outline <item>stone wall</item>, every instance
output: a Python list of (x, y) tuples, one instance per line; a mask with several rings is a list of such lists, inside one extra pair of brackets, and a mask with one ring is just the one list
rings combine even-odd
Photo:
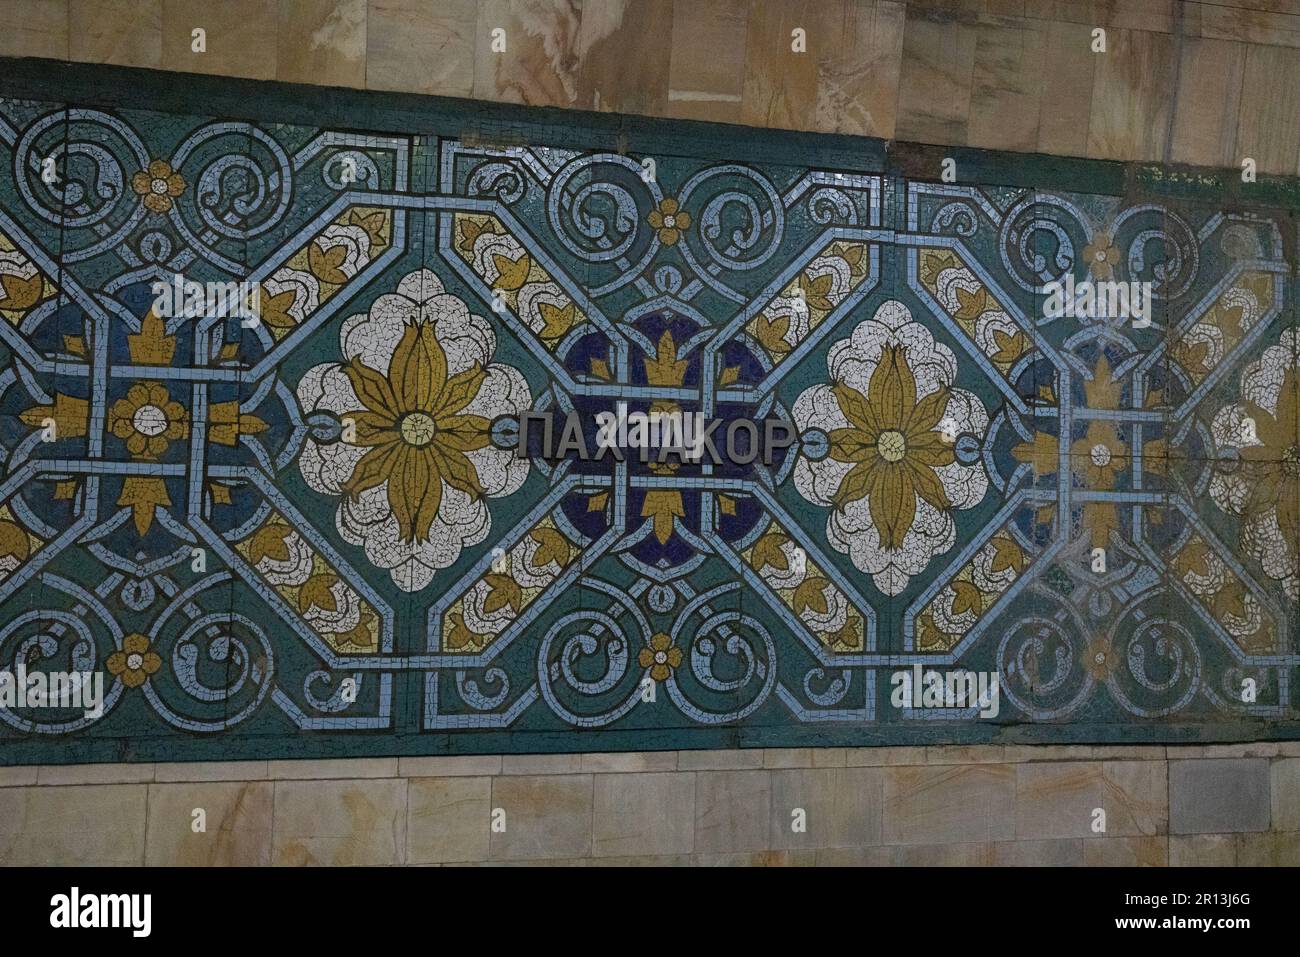
[[(1292, 0), (908, 0), (688, 0), (289, 0), (3, 0), (0, 56), (34, 56), (381, 90), (390, 90), (864, 135), (924, 142), (1106, 158), (1236, 166), (1248, 155), (1266, 172), (1295, 173), (1300, 159), (1300, 126), (1287, 106), (1300, 96), (1300, 7)], [(1091, 52), (1092, 30), (1107, 30), (1107, 54)], [(807, 53), (791, 52), (791, 30), (806, 30)], [(191, 52), (191, 30), (206, 30), (206, 53)], [(506, 30), (506, 52), (492, 52), (491, 30)]]
[[(949, 865), (1298, 865), (1300, 857), (1300, 744), (1184, 747), (1014, 747), (755, 750), (528, 756), (0, 768), (0, 864), (171, 865), (530, 863), (578, 864)], [(196, 808), (206, 811), (206, 833), (193, 831)], [(806, 832), (791, 829), (799, 808), (805, 812)], [(1105, 812), (1105, 832), (1093, 832), (1098, 807)]]

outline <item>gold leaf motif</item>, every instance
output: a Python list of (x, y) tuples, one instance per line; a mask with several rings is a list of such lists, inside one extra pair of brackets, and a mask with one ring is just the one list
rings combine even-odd
[(507, 575), (495, 574), (488, 574), (483, 578), (489, 587), (489, 592), (483, 603), (483, 614), (489, 614), (508, 605), (517, 613), (523, 606), (522, 592), (519, 584)]
[(571, 301), (563, 307), (557, 307), (549, 303), (543, 302), (539, 304), (539, 312), (544, 324), (539, 334), (544, 339), (556, 339), (562, 337), (573, 326), (575, 318), (575, 304)]
[(770, 566), (781, 571), (789, 571), (789, 563), (782, 549), (783, 545), (789, 541), (789, 537), (779, 532), (769, 532), (761, 537), (755, 545), (751, 554), (750, 563), (755, 569), (761, 572), (764, 567)]
[(652, 517), (654, 534), (661, 545), (666, 544), (673, 532), (676, 518), (685, 517), (685, 511), (681, 493), (675, 490), (652, 489), (646, 492), (641, 511), (641, 518)]
[(347, 256), (347, 248), (342, 245), (335, 245), (326, 250), (317, 242), (313, 242), (308, 251), (309, 267), (313, 275), (321, 281), (335, 285), (344, 285), (347, 281), (347, 276), (340, 268)]
[(498, 274), (497, 279), (492, 283), (492, 288), (507, 291), (515, 291), (522, 287), (526, 281), (531, 267), (531, 259), (526, 252), (517, 260), (512, 261), (505, 256), (494, 252), (491, 257)]
[(689, 360), (676, 358), (676, 345), (670, 330), (664, 330), (657, 344), (655, 357), (652, 361), (648, 356), (644, 361), (648, 384), (660, 386), (677, 386), (683, 383)]
[(827, 579), (815, 576), (811, 576), (798, 586), (794, 594), (793, 605), (796, 614), (801, 614), (807, 609), (811, 608), (814, 612), (824, 615), (829, 613), (829, 606), (825, 594), (825, 590), (829, 583)]
[(166, 366), (171, 365), (176, 345), (176, 337), (166, 334), (165, 323), (151, 310), (141, 321), (140, 333), (127, 335), (128, 349), (132, 362), (136, 364)]
[(829, 295), (833, 288), (833, 275), (828, 273), (813, 278), (806, 272), (800, 275), (798, 283), (809, 306), (823, 312), (828, 312), (834, 308), (834, 303), (830, 300)]
[(755, 319), (754, 330), (755, 335), (759, 342), (772, 355), (783, 355), (790, 352), (792, 347), (784, 338), (788, 332), (790, 319), (790, 315), (780, 315), (769, 319), (765, 315), (761, 315)]
[(980, 591), (972, 583), (962, 580), (958, 580), (951, 583), (954, 594), (951, 608), (951, 612), (954, 617), (960, 616), (967, 612), (979, 615), (982, 610), (982, 597)]
[(129, 476), (124, 480), (122, 491), (116, 503), (117, 505), (132, 508), (134, 526), (140, 536), (144, 536), (150, 529), (154, 518), (155, 510), (158, 506), (168, 507), (172, 504), (163, 479), (149, 477)]
[(570, 544), (566, 538), (555, 529), (543, 526), (532, 530), (529, 536), (540, 545), (534, 552), (530, 564), (536, 568), (542, 568), (554, 561), (562, 568), (569, 563), (571, 552)]

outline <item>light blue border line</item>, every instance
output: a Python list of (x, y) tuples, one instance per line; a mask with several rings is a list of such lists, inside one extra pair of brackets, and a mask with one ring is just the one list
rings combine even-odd
[(379, 677), (378, 705), (377, 714), (370, 716), (310, 716), (301, 708), (278, 686), (272, 689), (271, 700), (302, 730), (348, 730), (385, 729), (393, 726), (392, 716), (393, 674), (381, 673)]

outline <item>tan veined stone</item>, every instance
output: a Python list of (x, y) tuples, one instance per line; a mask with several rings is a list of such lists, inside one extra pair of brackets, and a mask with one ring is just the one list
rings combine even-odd
[(55, 787), (0, 788), (0, 865), (13, 866), (139, 866), (144, 862), (147, 792), (146, 784)]
[[(276, 75), (277, 45), (277, 20), (267, 17), (267, 6), (257, 0), (232, 0), (218, 4), (202, 0), (163, 0), (162, 66), (165, 70), (272, 80)], [(205, 52), (193, 52), (193, 32), (196, 28), (204, 31)]]
[(283, 865), (387, 865), (403, 863), (407, 814), (407, 789), (405, 781), (388, 779), (372, 780), (279, 781), (275, 783), (274, 808), (273, 863)]
[[(1017, 767), (1016, 810), (1016, 834), (1019, 839), (1078, 837), (1092, 839), (1120, 836), (1156, 835), (1167, 832), (1166, 771), (1164, 764), (1156, 761), (1114, 762), (1025, 763)], [(1093, 829), (1103, 820), (1097, 813), (1098, 808), (1104, 813), (1104, 832)]]
[[(218, 782), (155, 784), (150, 786), (147, 852), (145, 863), (151, 866), (263, 866), (271, 863), (273, 783), (264, 782)], [(195, 810), (202, 810), (203, 831), (195, 831)]]
[(490, 840), (490, 856), (495, 860), (527, 860), (584, 857), (590, 855), (592, 828), (593, 777), (585, 775), (504, 776), (493, 780), (491, 803), (493, 816), (502, 811), (504, 830), (492, 830)]
[(469, 96), (473, 87), (477, 16), (476, 0), (447, 0), (434, 4), (418, 0), (371, 0), (366, 25), (366, 85), (368, 89), (401, 91), (452, 96)]
[(473, 862), (486, 859), (488, 855), (491, 820), (491, 800), (492, 782), (488, 777), (417, 778), (410, 781), (408, 796), (407, 863)]
[(695, 827), (695, 845), (697, 853), (728, 853), (769, 850), (769, 840), (771, 788), (770, 772), (761, 770), (740, 770), (736, 771), (701, 771), (696, 774)]
[(666, 773), (604, 774), (595, 776), (592, 854), (597, 857), (622, 855), (653, 856), (688, 854), (694, 850), (696, 784), (694, 774), (667, 771)]
[(278, 6), (277, 78), (283, 81), (358, 88), (365, 87), (367, 44), (367, 0), (281, 0)]
[(1015, 805), (1015, 769), (1008, 765), (989, 764), (964, 766), (889, 767), (885, 769), (883, 839), (886, 844), (978, 843), (1009, 840), (1016, 836)]
[(73, 0), (69, 10), (69, 56), (71, 60), (158, 69), (162, 65), (162, 0)]

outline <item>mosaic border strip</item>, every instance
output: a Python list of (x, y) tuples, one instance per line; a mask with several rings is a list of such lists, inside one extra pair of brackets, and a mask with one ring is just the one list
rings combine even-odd
[[(1297, 483), (1294, 181), (1267, 178), (1250, 191), (1220, 174), (552, 111), (7, 60), (0, 81), (0, 282), (1, 609), (0, 650), (7, 662), (63, 661), (109, 673), (102, 718), (0, 707), (0, 763), (911, 743), (1189, 741), (1300, 737), (1289, 685), (1295, 670)], [(596, 415), (622, 401), (640, 409), (793, 422), (799, 442), (773, 461), (674, 466), (515, 454), (508, 420), (527, 410)], [(1043, 287), (1066, 277), (1142, 281), (1154, 290), (1147, 324), (1050, 316)], [(255, 323), (208, 311), (198, 323), (159, 316), (150, 294), (180, 273), (202, 283), (246, 282), (259, 293)], [(1002, 713), (894, 700), (895, 676), (919, 668), (998, 675)], [(935, 182), (941, 156), (957, 158), (958, 183)]]

